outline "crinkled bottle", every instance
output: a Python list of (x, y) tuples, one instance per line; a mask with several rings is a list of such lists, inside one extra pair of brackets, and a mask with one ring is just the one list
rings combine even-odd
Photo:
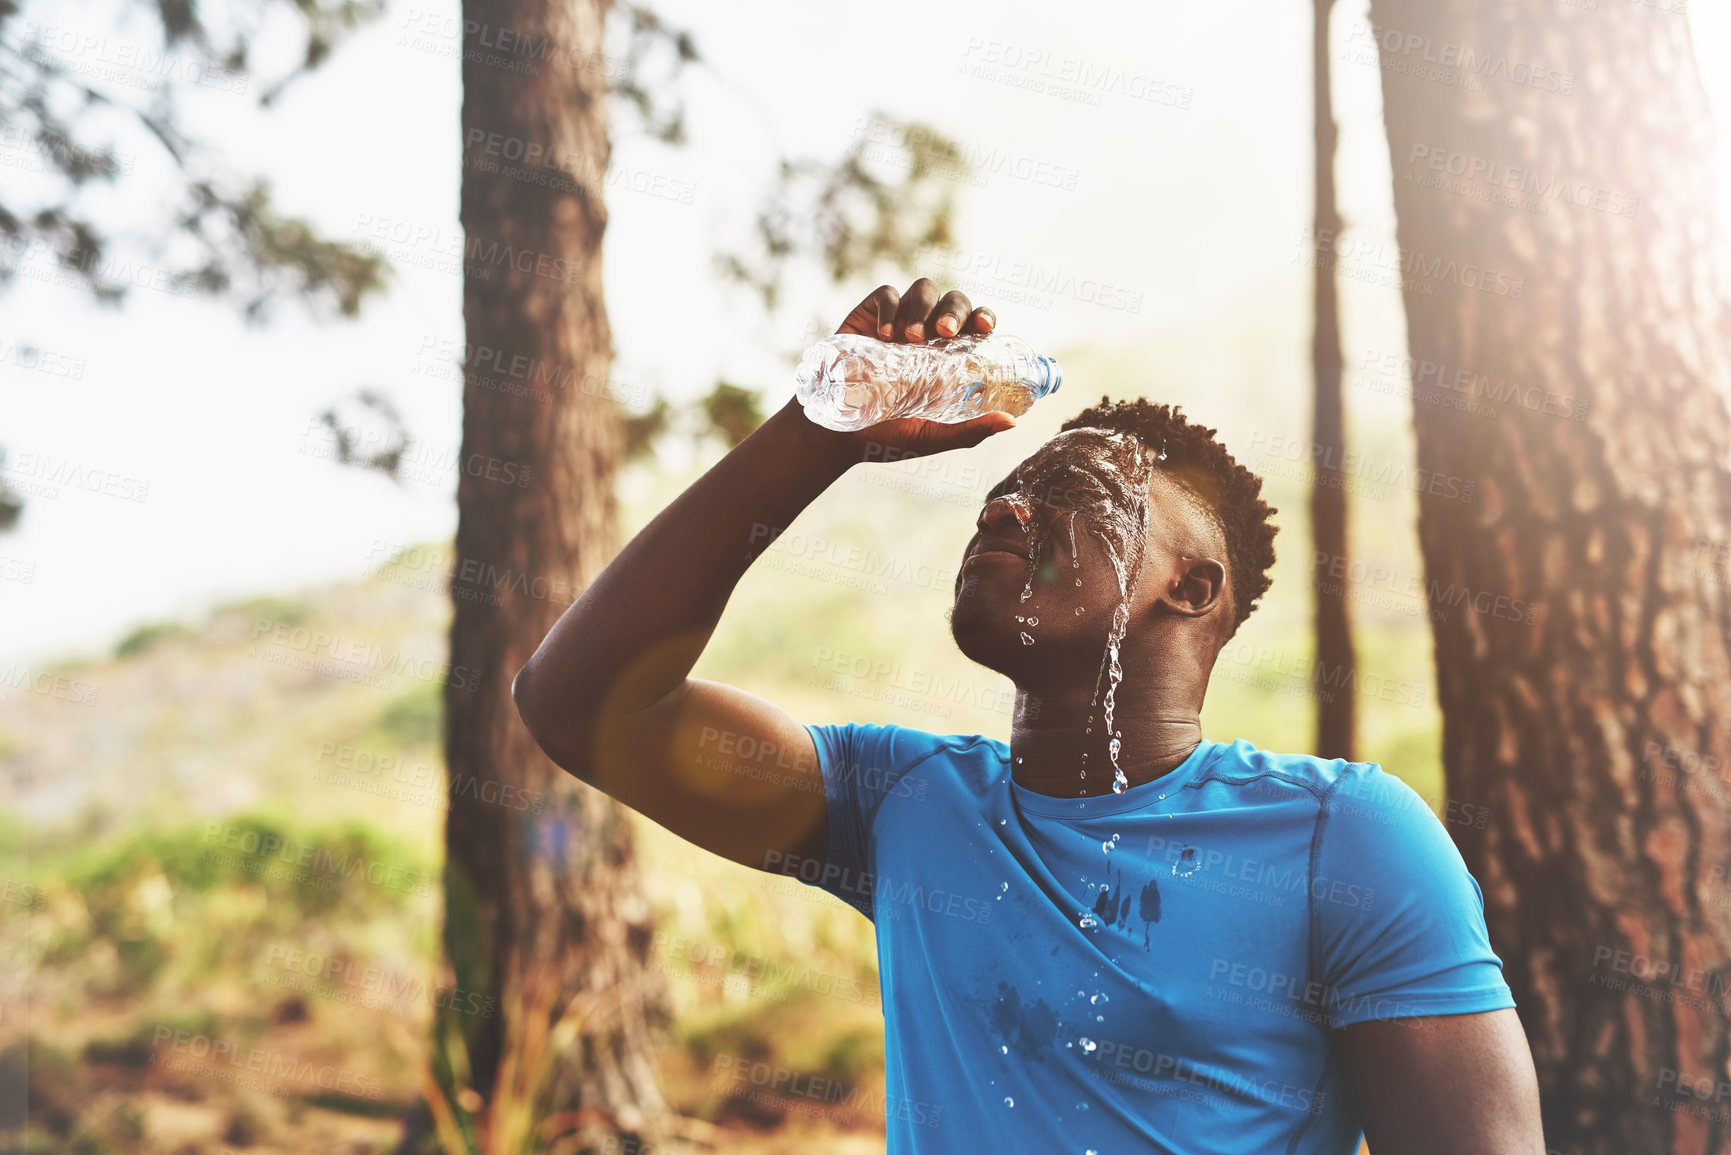
[(914, 417), (955, 424), (994, 410), (1019, 415), (1027, 411), (1036, 400), (1060, 388), (1062, 371), (1055, 359), (1038, 354), (1021, 338), (993, 333), (942, 338), (922, 344), (899, 344), (857, 334), (838, 334), (808, 347), (796, 372), (797, 395), (811, 421), (833, 430), (852, 431), (897, 418)]

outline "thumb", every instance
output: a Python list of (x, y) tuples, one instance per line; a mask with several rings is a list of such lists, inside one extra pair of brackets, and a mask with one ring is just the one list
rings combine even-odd
[(946, 448), (973, 447), (992, 435), (1015, 427), (1018, 423), (1015, 415), (1002, 411), (994, 411), (951, 426), (946, 442)]

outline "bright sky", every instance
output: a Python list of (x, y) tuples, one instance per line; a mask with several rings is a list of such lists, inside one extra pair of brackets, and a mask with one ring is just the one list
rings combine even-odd
[[(893, 1), (867, 6), (752, 0), (748, 22), (737, 5), (657, 0), (665, 18), (692, 29), (710, 67), (687, 74), (690, 145), (677, 150), (621, 135), (614, 156), (620, 174), (692, 192), (689, 201), (623, 191), (611, 196), (606, 273), (619, 381), (694, 397), (721, 377), (762, 387), (776, 404), (792, 392), (782, 360), (814, 312), (838, 318), (870, 285), (837, 291), (813, 281), (786, 317), (763, 319), (750, 296), (714, 276), (711, 257), (748, 223), (779, 155), (840, 156), (875, 109), (928, 121), (982, 155), (1009, 153), (1045, 178), (992, 175), (985, 187), (959, 186), (959, 265), (979, 272), (949, 278), (998, 305), (1006, 327), (1051, 350), (1082, 342), (1123, 343), (1206, 315), (1291, 272), (1293, 251), (1309, 218), (1309, 0), (1166, 6), (1121, 2), (1090, 5), (1087, 18), (1045, 0), (931, 5)], [(313, 324), (290, 307), (270, 328), (249, 330), (222, 306), (136, 290), (123, 311), (98, 309), (76, 290), (25, 277), (0, 301), (0, 434), (16, 486), (34, 490), (18, 531), (0, 538), (0, 663), (103, 649), (135, 622), (198, 613), (212, 601), (363, 573), (400, 546), (453, 532), (455, 477), (435, 470), (399, 485), (306, 454), (308, 424), (324, 406), (364, 384), (390, 392), (431, 460), (456, 453), (460, 394), (449, 351), (462, 342), (460, 281), (438, 249), (455, 237), (460, 151), (456, 0), (400, 1), (269, 113), (215, 85), (188, 106), (202, 135), (223, 147), (234, 170), (267, 175), (282, 207), (341, 237), (422, 236), (421, 244), (383, 242), (398, 269), (394, 288), (356, 323)], [(1343, 209), (1360, 232), (1393, 237), (1376, 68), (1336, 64)], [(61, 17), (37, 3), (37, 19), (121, 94), (141, 95), (126, 53), (149, 42), (95, 16)], [(1048, 308), (1014, 307), (1014, 270), (1024, 264), (1114, 286), (1113, 304), (1056, 297)], [(1731, 21), (1699, 4), (1690, 11), (1704, 60), (1731, 62)], [(7, 198), (35, 187), (29, 148), (0, 139), (0, 186)], [(1035, 92), (1027, 81), (1071, 68), (1118, 77), (1110, 89)], [(42, 483), (40, 472), (70, 465), (107, 481), (108, 493)], [(141, 179), (126, 192), (138, 204), (158, 162), (146, 137), (129, 142)], [(1365, 21), (1365, 0), (1341, 0), (1336, 45)]]

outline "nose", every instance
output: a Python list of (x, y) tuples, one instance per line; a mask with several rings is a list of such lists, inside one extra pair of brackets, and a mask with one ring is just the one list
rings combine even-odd
[(976, 520), (977, 529), (984, 531), (997, 527), (1013, 524), (1025, 529), (1033, 519), (1033, 509), (1017, 491), (1000, 495), (986, 502)]

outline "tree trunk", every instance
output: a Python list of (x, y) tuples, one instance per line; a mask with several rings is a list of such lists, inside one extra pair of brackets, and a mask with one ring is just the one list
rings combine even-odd
[(1726, 325), (1714, 191), (1715, 141), (1684, 18), (1667, 7), (1620, 2), (1496, 5), (1470, 0), (1372, 0), (1371, 14), (1383, 76), (1400, 251), (1375, 260), (1402, 268), (1414, 376), (1421, 542), (1433, 619), (1451, 828), (1484, 893), (1487, 921), (1534, 1050), (1550, 1148), (1575, 1155), (1731, 1150), (1731, 896), (1725, 872), (1731, 861), (1731, 667), (1724, 565), (1731, 536)]
[[(1312, 451), (1316, 464), (1310, 501), (1316, 648), (1317, 732), (1314, 753), (1325, 758), (1353, 758), (1355, 726), (1355, 661), (1347, 597), (1347, 583), (1341, 578), (1348, 547), (1347, 491), (1340, 471), (1345, 447), (1342, 369), (1335, 271), (1331, 261), (1315, 261), (1314, 298)], [(1336, 236), (1340, 228), (1334, 177), (1337, 131), (1332, 106), (1329, 27), (1333, 0), (1313, 0), (1314, 236)]]
[(664, 1111), (649, 1058), (651, 1029), (665, 1018), (665, 997), (648, 968), (652, 930), (624, 814), (609, 798), (563, 773), (544, 756), (521, 724), (510, 695), (511, 679), (560, 615), (618, 548), (614, 480), (621, 447), (620, 423), (607, 387), (612, 351), (602, 284), (603, 186), (610, 155), (602, 45), (608, 0), (465, 0), (462, 77), (465, 384), (451, 639), (452, 684), (446, 690), (446, 753), (453, 794), (448, 814), (445, 946), (459, 990), (501, 999), (499, 1015), (447, 1014), (465, 1038), (475, 1091), (490, 1097), (512, 1015), (531, 1014), (505, 1002), (524, 982), (550, 982), (560, 1004), (584, 992), (601, 999), (575, 1045), (558, 1058), (550, 1110), (578, 1110), (621, 1137), (645, 1132)]

